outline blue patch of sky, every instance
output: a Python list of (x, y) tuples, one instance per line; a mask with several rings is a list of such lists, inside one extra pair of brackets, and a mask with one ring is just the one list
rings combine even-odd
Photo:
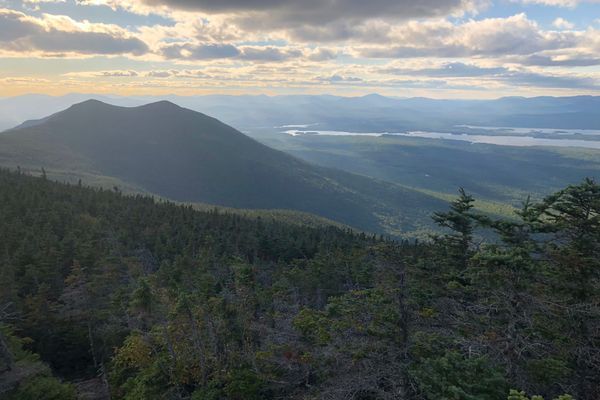
[(558, 18), (562, 18), (573, 24), (576, 29), (583, 30), (590, 26), (597, 25), (597, 19), (600, 18), (600, 4), (585, 3), (581, 3), (575, 7), (564, 7), (550, 6), (538, 4), (525, 4), (507, 0), (501, 0), (496, 2), (491, 6), (486, 8), (476, 16), (476, 19), (491, 18), (505, 18), (521, 13), (525, 13), (529, 19), (536, 21), (542, 28), (547, 29), (553, 28), (552, 23)]

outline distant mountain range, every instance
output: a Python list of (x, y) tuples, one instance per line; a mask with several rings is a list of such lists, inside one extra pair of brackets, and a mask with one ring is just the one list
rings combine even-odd
[(219, 95), (197, 96), (168, 96), (159, 98), (152, 96), (133, 97), (105, 96), (85, 94), (71, 94), (58, 97), (42, 95), (27, 95), (0, 99), (0, 130), (11, 128), (27, 120), (41, 118), (64, 109), (73, 104), (92, 98), (111, 104), (123, 106), (136, 106), (165, 99), (184, 107), (209, 114), (240, 129), (248, 129), (293, 124), (304, 124), (319, 123), (320, 129), (385, 132), (419, 129), (446, 129), (463, 124), (491, 126), (508, 126), (569, 129), (600, 129), (600, 97), (588, 96), (560, 97), (508, 97), (495, 100), (441, 100), (422, 98), (393, 98), (376, 95), (357, 97), (341, 97), (326, 95), (266, 96), (235, 96)]
[(366, 231), (397, 234), (427, 230), (430, 211), (446, 207), (444, 201), (404, 187), (333, 169), (314, 166), (282, 152), (271, 149), (214, 118), (164, 101), (133, 107), (119, 107), (95, 100), (88, 100), (45, 118), (26, 122), (0, 134), (0, 166), (19, 167), (39, 173), (42, 169), (52, 178), (74, 182), (81, 178), (86, 183), (121, 187), (127, 190), (150, 193), (178, 201), (206, 203), (230, 207), (256, 209), (292, 209), (316, 214)]

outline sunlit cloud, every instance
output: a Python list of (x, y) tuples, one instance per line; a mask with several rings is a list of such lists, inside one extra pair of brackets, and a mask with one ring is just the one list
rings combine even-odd
[(600, 3), (600, 0), (512, 0), (515, 2), (520, 2), (524, 4), (534, 4), (547, 6), (558, 7), (566, 7), (573, 8), (582, 3)]
[(66, 16), (45, 15), (41, 18), (32, 17), (20, 12), (0, 8), (0, 51), (12, 53), (19, 53), (38, 52), (42, 54), (59, 55), (64, 53), (87, 54), (127, 54), (140, 55), (149, 52), (147, 45), (139, 39), (132, 36), (127, 32), (116, 26), (75, 21)]
[[(553, 88), (577, 93), (598, 91), (597, 70), (592, 69), (600, 64), (600, 31), (593, 26), (593, 20), (586, 26), (567, 16), (540, 23), (530, 11), (494, 18), (480, 16), (480, 12), (501, 6), (490, 0), (419, 0), (415, 1), (379, 0), (364, 2), (349, 0), (309, 0), (302, 2), (287, 0), (119, 0), (57, 0), (64, 15), (54, 14), (48, 0), (29, 0), (20, 6), (0, 8), (0, 57), (28, 58), (27, 64), (42, 66), (45, 59), (65, 60), (51, 72), (42, 67), (25, 73), (16, 68), (3, 70), (5, 76), (41, 79), (36, 85), (64, 80), (70, 85), (88, 85), (94, 82), (108, 90), (134, 90), (138, 88), (180, 91), (189, 83), (189, 90), (225, 89), (229, 87), (276, 90), (294, 87), (310, 91), (351, 89), (364, 92), (409, 89), (486, 91), (530, 88), (544, 94)], [(512, 4), (537, 3), (536, 7), (569, 7), (574, 11), (582, 1), (516, 0)], [(101, 60), (101, 66), (83, 62), (75, 69), (68, 60)], [(98, 21), (96, 11), (102, 8), (102, 15), (113, 13), (114, 21)], [(130, 25), (127, 18), (138, 15)], [(77, 9), (77, 17), (69, 11)]]
[(559, 17), (554, 20), (552, 24), (555, 27), (559, 29), (572, 29), (574, 28), (574, 24), (564, 19)]

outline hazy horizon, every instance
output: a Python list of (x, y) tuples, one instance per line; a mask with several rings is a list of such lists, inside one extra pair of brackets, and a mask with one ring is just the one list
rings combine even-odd
[(271, 98), (280, 97), (300, 97), (304, 96), (325, 97), (356, 98), (364, 98), (378, 96), (398, 100), (424, 99), (431, 100), (483, 101), (490, 101), (511, 98), (533, 99), (546, 97), (551, 98), (600, 97), (600, 91), (596, 94), (582, 94), (554, 95), (511, 95), (492, 97), (484, 97), (480, 98), (472, 97), (466, 97), (456, 98), (452, 97), (420, 96), (411, 96), (389, 95), (376, 92), (369, 92), (357, 94), (349, 94), (328, 92), (318, 93), (299, 93), (283, 94), (261, 93), (242, 93), (236, 94), (219, 92), (200, 94), (180, 94), (173, 92), (158, 94), (148, 94), (136, 93), (128, 94), (93, 92), (79, 92), (74, 91), (60, 94), (52, 94), (40, 92), (25, 92), (21, 94), (5, 96), (0, 96), (0, 100), (3, 100), (20, 97), (35, 96), (44, 96), (56, 98), (62, 98), (72, 96), (92, 96), (88, 99), (93, 100), (95, 96), (109, 98), (113, 97), (118, 98), (133, 98), (150, 99), (149, 101), (161, 101), (160, 99), (167, 101), (169, 97), (193, 98), (194, 97), (267, 97)]

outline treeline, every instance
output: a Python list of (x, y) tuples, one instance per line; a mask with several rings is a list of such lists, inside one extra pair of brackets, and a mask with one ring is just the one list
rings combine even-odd
[[(119, 192), (59, 184), (3, 170), (0, 175), (0, 397), (19, 399), (67, 399), (86, 394), (115, 399), (400, 399), (527, 400), (529, 395), (566, 399), (594, 400), (600, 397), (600, 186), (589, 179), (536, 203), (526, 202), (516, 220), (494, 220), (473, 211), (473, 199), (463, 191), (448, 211), (435, 214), (434, 219), (446, 232), (426, 243), (393, 242), (332, 227), (302, 227), (267, 218), (252, 218), (214, 211), (202, 212), (140, 196), (123, 196)], [(481, 244), (476, 233), (481, 228), (492, 232), (499, 240)]]

